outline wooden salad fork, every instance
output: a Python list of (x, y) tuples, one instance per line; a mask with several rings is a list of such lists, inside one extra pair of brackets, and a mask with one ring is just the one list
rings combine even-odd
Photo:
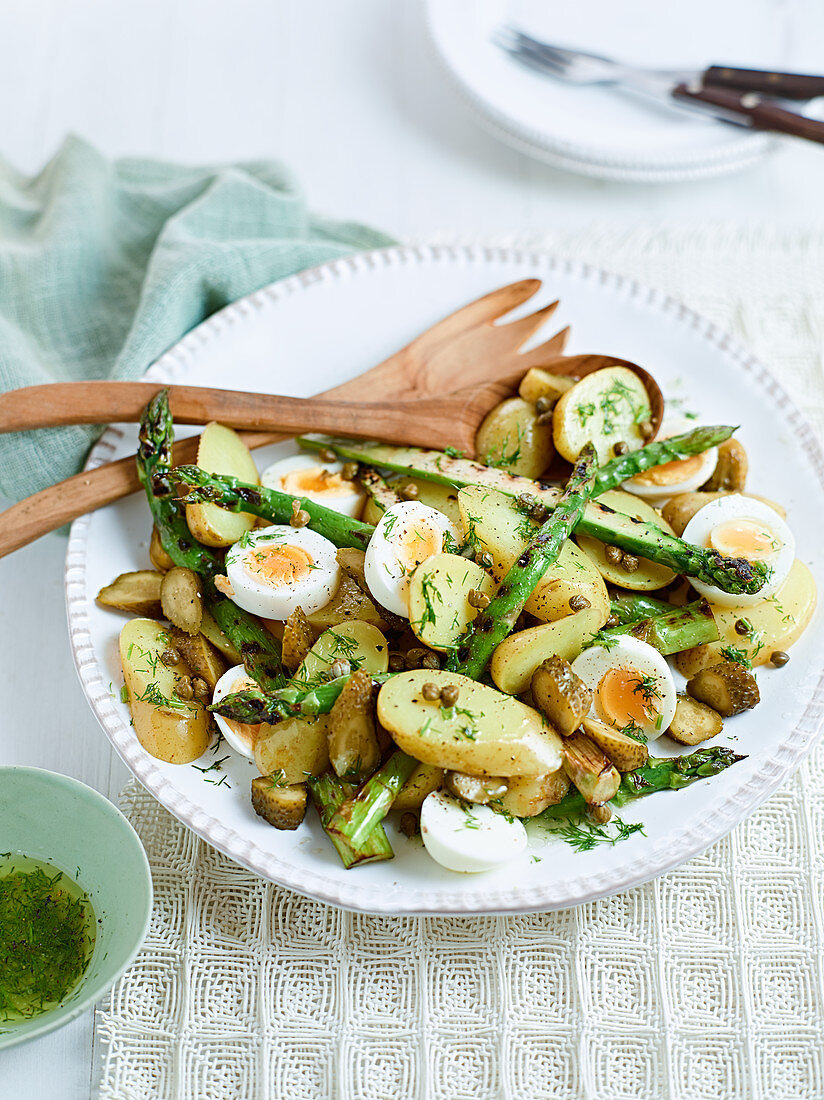
[[(541, 288), (541, 279), (528, 278), (497, 289), (449, 314), (380, 364), (320, 395), (350, 401), (439, 396), (455, 388), (456, 380), (468, 386), (541, 364), (562, 354), (569, 332), (566, 328), (528, 352), (518, 350), (554, 312), (557, 302), (508, 323), (494, 323), (530, 298)], [(88, 512), (111, 503), (140, 489), (134, 459), (130, 456), (78, 474), (28, 497), (0, 514), (0, 558)], [(179, 463), (196, 463), (199, 436), (192, 436), (175, 443), (175, 460)], [(243, 433), (244, 442), (252, 449), (281, 441), (284, 435), (267, 431)]]

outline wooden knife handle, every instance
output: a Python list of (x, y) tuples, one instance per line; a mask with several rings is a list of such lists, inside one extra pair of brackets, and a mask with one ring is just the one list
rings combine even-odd
[(754, 129), (764, 131), (781, 133), (824, 144), (824, 121), (806, 117), (784, 109), (774, 101), (754, 92), (741, 92), (715, 87), (703, 87), (694, 89), (684, 84), (674, 87), (672, 94), (675, 99), (687, 102), (710, 105), (728, 114), (733, 119), (740, 119)]
[(712, 86), (745, 92), (755, 92), (770, 96), (796, 100), (805, 100), (824, 95), (824, 76), (779, 72), (775, 71), (735, 68), (727, 66), (712, 65), (703, 74), (702, 79), (705, 86)]

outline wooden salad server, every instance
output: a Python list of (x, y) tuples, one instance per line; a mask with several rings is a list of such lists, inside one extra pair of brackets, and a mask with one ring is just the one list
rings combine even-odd
[[(485, 381), (519, 368), (523, 372), (561, 354), (570, 333), (565, 329), (525, 353), (518, 350), (556, 310), (557, 302), (510, 322), (494, 323), (533, 296), (541, 287), (541, 279), (528, 278), (497, 289), (448, 315), (378, 365), (320, 395), (350, 401), (433, 396), (455, 388), (456, 379), (467, 385)], [(141, 489), (132, 456), (83, 471), (20, 502), (1, 513), (0, 557), (87, 513)], [(192, 436), (175, 443), (175, 458), (178, 463), (196, 463), (198, 436)], [(268, 430), (242, 434), (245, 444), (252, 449), (281, 441), (284, 437)]]

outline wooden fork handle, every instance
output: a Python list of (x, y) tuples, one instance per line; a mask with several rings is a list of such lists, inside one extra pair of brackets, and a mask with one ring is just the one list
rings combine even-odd
[[(203, 424), (213, 420), (235, 429), (282, 432), (289, 436), (310, 432), (325, 432), (355, 438), (377, 438), (393, 444), (415, 443), (424, 447), (442, 448), (454, 441), (455, 422), (446, 400), (425, 398), (410, 402), (350, 403), (319, 398), (301, 398), (199, 387), (171, 386), (169, 391), (172, 414), (178, 424)], [(132, 382), (74, 382), (22, 388), (0, 396), (0, 431), (20, 431), (64, 425), (138, 421), (148, 401), (164, 387), (154, 383)]]

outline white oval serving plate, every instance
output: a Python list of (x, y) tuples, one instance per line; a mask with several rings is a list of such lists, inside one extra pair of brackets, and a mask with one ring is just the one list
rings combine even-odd
[[(136, 496), (77, 520), (72, 529), (66, 561), (66, 590), (72, 650), (85, 693), (108, 738), (135, 776), (184, 824), (239, 863), (272, 880), (329, 903), (361, 911), (391, 913), (505, 913), (566, 907), (632, 887), (675, 867), (719, 839), (775, 789), (808, 752), (818, 731), (824, 699), (824, 641), (820, 611), (783, 670), (759, 669), (762, 702), (756, 710), (730, 721), (721, 739), (749, 757), (717, 776), (680, 791), (643, 798), (620, 811), (624, 821), (643, 821), (645, 832), (616, 845), (579, 854), (556, 839), (533, 835), (529, 852), (513, 866), (477, 876), (448, 873), (389, 826), (396, 859), (346, 872), (322, 832), (314, 809), (296, 833), (277, 832), (253, 814), (248, 796), (254, 765), (232, 755), (218, 772), (164, 764), (149, 756), (137, 742), (118, 692), (122, 681), (116, 642), (124, 619), (95, 605), (95, 593), (118, 573), (148, 566), (149, 514), (145, 500)], [(674, 300), (627, 279), (541, 253), (477, 248), (397, 247), (327, 264), (270, 286), (226, 308), (191, 332), (148, 371), (147, 379), (309, 395), (373, 366), (442, 316), (491, 289), (528, 276), (539, 276), (545, 285), (529, 310), (554, 297), (562, 300), (552, 325), (572, 324), (571, 352), (609, 352), (650, 367), (668, 397), (685, 401), (712, 422), (736, 423), (751, 457), (751, 487), (785, 504), (800, 553), (824, 588), (820, 517), (824, 512), (824, 455), (811, 429), (769, 372), (713, 325)], [(111, 426), (93, 450), (89, 467), (135, 451), (136, 427)], [(293, 448), (283, 445), (256, 453), (259, 467)], [(209, 751), (197, 765), (205, 768), (215, 760)]]

